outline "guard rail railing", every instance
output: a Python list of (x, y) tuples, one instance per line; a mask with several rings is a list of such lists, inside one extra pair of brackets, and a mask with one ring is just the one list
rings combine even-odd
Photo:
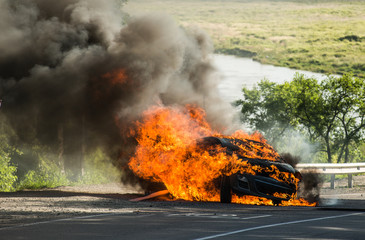
[(331, 175), (331, 189), (335, 189), (335, 175), (348, 175), (348, 187), (351, 188), (353, 187), (353, 177), (352, 179), (353, 174), (365, 173), (365, 163), (343, 163), (339, 164), (323, 163), (314, 163), (306, 164), (308, 163), (305, 163), (301, 164), (297, 164), (296, 167), (299, 171), (303, 171), (304, 169), (313, 170), (314, 170), (319, 173)]

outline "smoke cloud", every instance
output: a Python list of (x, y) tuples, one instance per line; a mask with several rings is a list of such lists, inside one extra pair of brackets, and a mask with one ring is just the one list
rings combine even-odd
[(206, 110), (208, 120), (216, 130), (224, 130), (224, 127), (232, 126), (232, 108), (220, 99), (217, 88), (218, 76), (209, 58), (213, 48), (209, 37), (199, 29), (182, 29), (170, 17), (153, 15), (130, 19), (125, 23), (126, 15), (121, 11), (120, 1), (78, 0), (51, 1), (46, 0), (5, 0), (0, 2), (0, 82), (0, 98), (2, 102), (1, 110), (9, 121), (17, 136), (18, 141), (28, 143), (35, 141), (57, 148), (61, 136), (65, 143), (64, 149), (68, 152), (79, 151), (80, 141), (86, 141), (88, 148), (93, 149), (97, 146), (102, 146), (122, 163), (128, 160), (134, 141), (126, 136), (133, 122), (138, 119), (143, 111), (154, 104), (174, 105), (197, 104)]
[[(301, 180), (299, 184), (298, 195), (298, 196), (303, 198), (312, 203), (314, 202), (318, 202), (319, 201), (320, 193), (320, 188), (322, 187), (323, 181), (320, 174), (315, 170), (311, 169), (305, 169), (301, 171)], [(286, 163), (290, 164), (294, 169), (298, 163), (301, 162), (301, 158), (298, 156), (293, 155), (289, 153), (282, 153), (280, 155)]]

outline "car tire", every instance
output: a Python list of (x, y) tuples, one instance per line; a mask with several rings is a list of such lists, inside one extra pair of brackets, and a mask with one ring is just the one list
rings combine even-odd
[(232, 198), (232, 194), (230, 180), (229, 176), (223, 176), (221, 180), (220, 191), (220, 202), (223, 203), (231, 203)]

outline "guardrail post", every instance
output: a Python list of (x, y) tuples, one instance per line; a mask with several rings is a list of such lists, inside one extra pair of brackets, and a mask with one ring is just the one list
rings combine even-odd
[(335, 174), (331, 174), (331, 189), (335, 189)]
[(352, 174), (348, 174), (348, 187), (351, 188), (353, 187), (353, 181)]

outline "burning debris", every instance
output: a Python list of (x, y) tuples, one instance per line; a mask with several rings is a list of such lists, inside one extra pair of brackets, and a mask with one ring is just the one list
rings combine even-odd
[[(220, 195), (217, 180), (224, 176), (230, 176), (238, 172), (255, 175), (263, 171), (278, 181), (288, 181), (296, 190), (276, 197), (289, 199), (285, 204), (294, 205), (309, 204), (293, 198), (297, 189), (298, 179), (293, 172), (278, 173), (276, 165), (262, 166), (241, 160), (237, 154), (228, 154), (224, 145), (209, 150), (199, 149), (196, 140), (209, 136), (223, 137), (220, 133), (229, 134), (238, 129), (233, 120), (234, 112), (231, 106), (220, 99), (217, 87), (218, 75), (210, 61), (210, 54), (213, 49), (209, 37), (199, 29), (181, 29), (170, 17), (151, 15), (127, 20), (126, 14), (121, 11), (120, 1), (80, 0), (55, 1), (43, 0), (5, 0), (0, 2), (0, 28), (2, 32), (0, 39), (0, 97), (5, 103), (0, 109), (16, 133), (15, 142), (31, 144), (35, 141), (48, 146), (52, 151), (72, 156), (84, 146), (86, 151), (102, 148), (117, 160), (115, 164), (124, 170), (123, 181), (132, 182), (136, 180), (135, 175), (150, 182), (161, 182), (175, 198), (203, 201), (219, 201)], [(239, 131), (229, 137), (248, 141), (251, 148), (239, 152), (246, 158), (264, 159), (275, 163), (280, 157), (259, 134), (249, 135)], [(232, 202), (260, 204), (272, 204), (272, 200), (256, 196), (240, 196), (232, 195)], [(67, 163), (72, 166), (73, 156)]]

